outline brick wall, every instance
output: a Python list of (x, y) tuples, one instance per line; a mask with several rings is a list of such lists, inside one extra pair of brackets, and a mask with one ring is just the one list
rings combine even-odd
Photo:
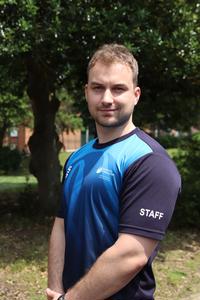
[(62, 132), (59, 136), (60, 141), (63, 143), (63, 150), (66, 151), (73, 151), (81, 146), (81, 131), (79, 130), (75, 130), (77, 131), (66, 133), (68, 132)]
[[(28, 142), (30, 137), (32, 133), (32, 131), (29, 127), (19, 126), (16, 130), (16, 136), (14, 131), (13, 130), (14, 134), (10, 135), (7, 134), (4, 139), (4, 145), (19, 149), (21, 151), (23, 150), (28, 151)], [(76, 131), (67, 133), (65, 132), (59, 135), (59, 139), (63, 144), (63, 150), (66, 151), (73, 151), (81, 146), (81, 132), (82, 131), (78, 130)]]

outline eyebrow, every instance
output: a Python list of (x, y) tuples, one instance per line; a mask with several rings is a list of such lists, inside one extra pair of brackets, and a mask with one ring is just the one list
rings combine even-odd
[(123, 83), (119, 83), (112, 85), (115, 87), (123, 88), (127, 87), (127, 85)]
[[(123, 88), (127, 87), (127, 85), (123, 83), (118, 83), (111, 85), (114, 87), (119, 87)], [(97, 85), (102, 86), (104, 86), (104, 83), (93, 81), (89, 84), (91, 84), (93, 86)]]
[(93, 81), (89, 84), (94, 85), (104, 85), (104, 84), (99, 82)]

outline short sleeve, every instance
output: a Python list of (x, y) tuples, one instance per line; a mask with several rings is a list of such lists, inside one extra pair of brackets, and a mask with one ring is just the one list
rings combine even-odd
[(62, 186), (62, 191), (61, 202), (59, 208), (57, 212), (56, 217), (63, 218), (64, 218), (66, 205), (64, 200), (63, 189), (63, 184)]
[(66, 210), (66, 206), (64, 196), (64, 182), (66, 175), (66, 170), (67, 164), (71, 155), (70, 155), (66, 161), (63, 168), (62, 180), (61, 183), (62, 181), (61, 194), (61, 199), (59, 208), (57, 212), (56, 216), (60, 218), (64, 218), (65, 210)]
[(119, 231), (122, 233), (134, 234), (158, 240), (162, 240), (163, 237), (171, 219), (175, 206), (176, 201), (181, 187), (181, 179), (178, 171), (173, 161), (167, 156), (161, 155), (163, 154), (151, 153), (140, 159), (126, 170), (123, 180), (123, 187), (121, 195), (121, 201), (120, 218)]

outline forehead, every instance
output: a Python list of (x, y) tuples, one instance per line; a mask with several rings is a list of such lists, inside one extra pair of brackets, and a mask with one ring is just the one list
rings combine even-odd
[(131, 68), (127, 64), (118, 62), (114, 62), (109, 64), (106, 64), (101, 62), (97, 62), (89, 71), (88, 78), (88, 82), (93, 82), (93, 81), (102, 83), (110, 81), (115, 82), (132, 82), (133, 78), (133, 76)]

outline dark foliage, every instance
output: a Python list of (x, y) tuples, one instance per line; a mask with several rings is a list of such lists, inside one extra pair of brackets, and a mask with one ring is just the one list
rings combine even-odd
[(173, 220), (173, 226), (178, 227), (182, 226), (187, 227), (193, 227), (200, 228), (200, 203), (199, 199), (200, 189), (200, 159), (200, 132), (190, 137), (188, 137), (187, 141), (183, 141), (181, 146), (181, 150), (173, 157), (181, 174), (182, 178), (182, 192), (180, 198), (177, 202), (175, 213)]
[(8, 173), (11, 171), (17, 171), (19, 168), (22, 161), (22, 154), (16, 149), (11, 150), (9, 147), (4, 147), (0, 149), (0, 171), (7, 174)]
[(180, 142), (180, 138), (173, 136), (166, 134), (168, 135), (161, 136), (158, 138), (157, 139), (158, 141), (165, 149), (176, 148), (178, 147)]

